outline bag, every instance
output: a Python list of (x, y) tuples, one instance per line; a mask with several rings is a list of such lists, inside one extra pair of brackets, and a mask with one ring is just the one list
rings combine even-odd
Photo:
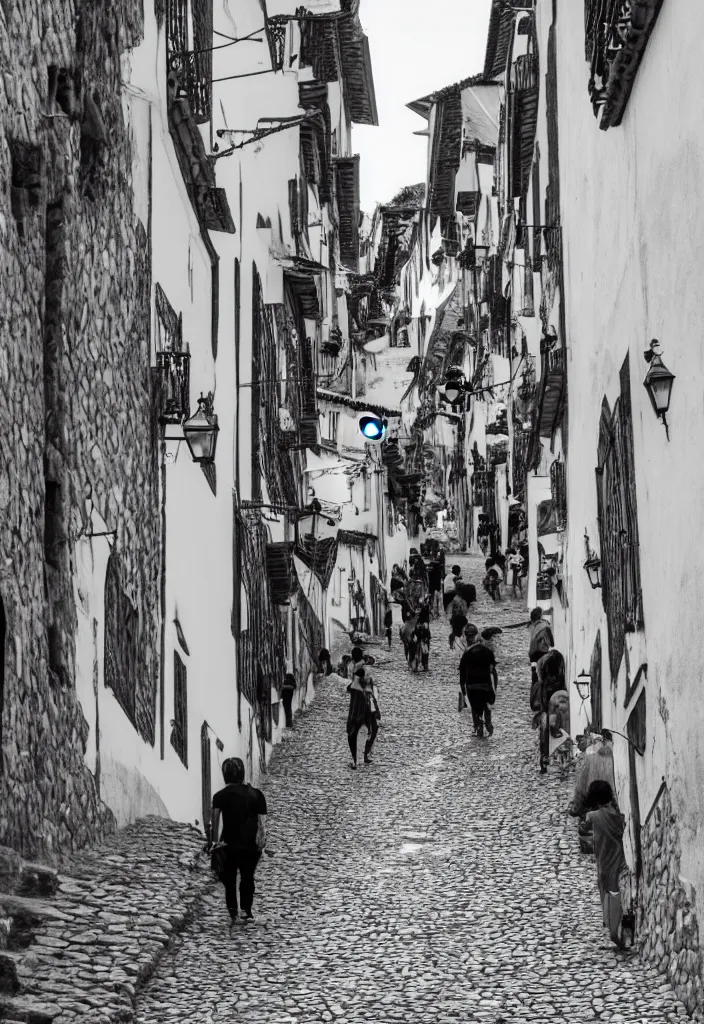
[(258, 816), (257, 830), (255, 840), (255, 844), (257, 849), (260, 853), (264, 851), (267, 841), (266, 827), (263, 814)]
[(227, 853), (227, 848), (225, 844), (218, 844), (212, 847), (210, 865), (211, 869), (219, 881), (223, 882), (225, 876)]

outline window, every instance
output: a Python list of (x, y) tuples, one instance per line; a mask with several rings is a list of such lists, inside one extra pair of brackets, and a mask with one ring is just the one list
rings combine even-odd
[(105, 686), (110, 689), (130, 721), (136, 726), (136, 686), (138, 619), (137, 612), (122, 589), (119, 562), (114, 551), (108, 560), (105, 589), (104, 682)]
[(212, 95), (212, 69), (213, 5), (211, 0), (172, 0), (167, 6), (167, 44), (170, 58), (176, 58), (170, 63), (172, 75), (176, 76), (187, 96), (191, 113), (197, 123), (201, 124), (210, 120)]
[(589, 92), (594, 114), (599, 120), (599, 127), (603, 130), (620, 125), (633, 88), (637, 72), (662, 4), (662, 0), (640, 0), (637, 4), (629, 0), (611, 0), (606, 4), (601, 0), (585, 0), (585, 57), (591, 68), (589, 84)]
[(328, 414), (328, 439), (334, 443), (337, 443), (338, 439), (339, 423), (340, 413), (331, 411)]
[(174, 652), (174, 718), (171, 723), (172, 727), (170, 742), (183, 764), (188, 768), (187, 735), (187, 669), (178, 652)]
[(625, 633), (644, 626), (639, 561), (639, 547), (632, 421), (631, 412), (629, 360), (627, 356), (620, 373), (620, 394), (612, 413), (605, 398), (602, 404), (596, 476), (603, 583), (602, 596), (609, 629), (609, 658), (612, 677), (617, 676), (625, 645)]

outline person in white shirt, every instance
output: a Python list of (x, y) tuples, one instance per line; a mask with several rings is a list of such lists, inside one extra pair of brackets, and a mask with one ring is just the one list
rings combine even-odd
[(445, 577), (443, 583), (443, 606), (446, 613), (449, 607), (454, 599), (456, 590), (457, 583), (461, 578), (461, 568), (457, 565), (453, 565), (450, 572)]
[(522, 597), (522, 575), (524, 560), (522, 556), (514, 549), (510, 549), (508, 561), (508, 568), (511, 574), (511, 582), (514, 599), (518, 596), (517, 589)]

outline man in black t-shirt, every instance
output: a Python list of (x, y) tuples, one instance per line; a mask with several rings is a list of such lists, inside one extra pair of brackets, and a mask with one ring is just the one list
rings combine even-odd
[(245, 771), (243, 762), (238, 757), (224, 760), (222, 767), (225, 787), (213, 796), (212, 841), (217, 843), (221, 816), (223, 825), (220, 841), (226, 844), (225, 865), (222, 880), (225, 887), (226, 904), (231, 918), (231, 927), (236, 923), (238, 914), (237, 891), (237, 874), (240, 878), (240, 901), (243, 920), (253, 921), (252, 906), (255, 889), (254, 875), (262, 852), (257, 846), (257, 834), (260, 815), (267, 815), (266, 801), (262, 792), (244, 783)]
[(460, 686), (471, 708), (476, 735), (480, 738), (484, 736), (484, 725), (488, 734), (492, 736), (494, 729), (491, 718), (491, 706), (494, 702), (498, 681), (494, 654), (490, 647), (480, 641), (478, 628), (470, 623), (465, 628), (464, 634), (468, 646), (460, 661)]

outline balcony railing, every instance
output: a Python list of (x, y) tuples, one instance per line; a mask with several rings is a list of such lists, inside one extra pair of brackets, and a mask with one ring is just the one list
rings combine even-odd
[(551, 375), (564, 373), (564, 355), (562, 347), (557, 347), (548, 352), (547, 356), (548, 364), (548, 373)]
[(646, 46), (662, 5), (662, 0), (608, 0), (605, 6), (600, 0), (588, 0), (586, 15), (586, 56), (591, 65), (589, 90), (595, 116), (600, 119), (599, 125), (602, 131), (621, 123)]
[(161, 399), (160, 422), (164, 424), (175, 424), (180, 423), (190, 415), (190, 353), (167, 351), (157, 353), (157, 367), (161, 380)]
[(521, 93), (532, 91), (538, 88), (539, 69), (537, 56), (531, 54), (527, 54), (518, 57), (511, 67), (510, 78), (510, 88), (512, 92)]

